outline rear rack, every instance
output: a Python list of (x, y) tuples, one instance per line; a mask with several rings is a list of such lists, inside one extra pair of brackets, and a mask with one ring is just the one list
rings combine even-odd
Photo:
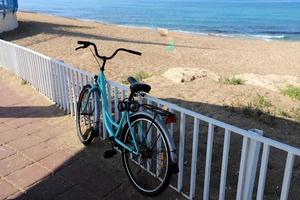
[(145, 104), (140, 104), (140, 107), (144, 107), (143, 108), (151, 111), (156, 114), (160, 115), (164, 117), (176, 117), (176, 115), (175, 114), (163, 109), (153, 105)]

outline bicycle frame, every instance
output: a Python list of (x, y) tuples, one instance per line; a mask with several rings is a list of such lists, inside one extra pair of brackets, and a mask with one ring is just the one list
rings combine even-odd
[[(102, 105), (103, 125), (104, 127), (107, 131), (110, 138), (114, 141), (120, 146), (133, 153), (137, 156), (139, 154), (139, 150), (136, 141), (132, 128), (129, 118), (129, 112), (127, 111), (123, 111), (122, 114), (121, 118), (119, 122), (116, 122), (113, 118), (111, 114), (108, 110), (108, 104), (107, 87), (107, 83), (104, 72), (100, 71), (98, 75), (98, 78), (96, 84), (91, 84), (92, 88), (89, 90), (88, 94), (87, 99), (89, 99), (91, 94), (95, 91), (96, 91), (100, 92), (102, 100)], [(127, 123), (129, 128), (132, 139), (133, 140), (134, 148), (131, 147), (123, 143), (118, 137), (120, 134), (125, 124), (126, 123)], [(83, 112), (85, 112), (87, 108), (88, 102), (87, 100), (84, 104), (83, 108)], [(99, 102), (98, 98), (95, 100)], [(113, 127), (113, 125), (116, 129), (115, 131)]]

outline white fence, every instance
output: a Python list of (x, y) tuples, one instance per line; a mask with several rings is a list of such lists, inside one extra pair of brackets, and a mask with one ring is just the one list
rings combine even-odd
[[(290, 189), (291, 181), (298, 183), (299, 176), (293, 176), (294, 163), (294, 159), (300, 157), (300, 149), (279, 142), (262, 136), (262, 132), (255, 130), (244, 130), (192, 111), (162, 100), (149, 96), (140, 100), (166, 108), (178, 115), (178, 122), (168, 127), (175, 141), (178, 152), (179, 173), (172, 180), (170, 186), (187, 198), (206, 199), (238, 199), (275, 199), (271, 188), (266, 195), (265, 191), (272, 183), (266, 184), (267, 174), (270, 170), (268, 167), (268, 162), (272, 157), (269, 149), (275, 149), (285, 155), (281, 157), (286, 159), (284, 166), (280, 168), (282, 172), (275, 175), (284, 177), (276, 191), (277, 198), (283, 200), (288, 199)], [(1, 40), (0, 41), (0, 67), (13, 72), (26, 81), (44, 95), (68, 113), (74, 115), (75, 107), (75, 102), (83, 85), (93, 81), (93, 75), (23, 47)], [(125, 97), (128, 92), (128, 88), (113, 82), (109, 81), (108, 85), (109, 103), (110, 110), (115, 113), (116, 118), (120, 115), (117, 107), (118, 100)], [(300, 183), (295, 188), (296, 195), (294, 197), (298, 198), (300, 194)], [(234, 167), (238, 168), (236, 172), (232, 173)], [(230, 161), (233, 157), (235, 161)], [(220, 162), (213, 161), (218, 159)], [(229, 167), (229, 163), (233, 165)], [(219, 156), (212, 157), (218, 154)], [(259, 170), (256, 169), (260, 166)]]

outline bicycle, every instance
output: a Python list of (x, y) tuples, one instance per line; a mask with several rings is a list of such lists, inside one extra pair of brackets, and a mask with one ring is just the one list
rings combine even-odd
[(176, 151), (174, 143), (166, 127), (160, 119), (165, 118), (165, 123), (174, 123), (176, 120), (176, 115), (161, 108), (152, 105), (144, 104), (139, 104), (134, 98), (139, 95), (143, 97), (151, 91), (151, 86), (144, 83), (141, 83), (132, 77), (127, 78), (130, 85), (130, 96), (119, 101), (118, 108), (121, 113), (121, 119), (117, 122), (108, 110), (107, 84), (104, 72), (105, 68), (106, 62), (114, 57), (120, 50), (129, 53), (141, 56), (140, 52), (122, 48), (117, 49), (112, 55), (108, 57), (99, 55), (96, 45), (88, 41), (78, 41), (79, 46), (75, 50), (87, 48), (92, 45), (95, 53), (90, 49), (92, 53), (99, 65), (98, 58), (103, 61), (98, 75), (95, 75), (95, 80), (93, 84), (85, 85), (80, 93), (77, 105), (76, 119), (77, 133), (80, 141), (85, 145), (89, 145), (95, 137), (99, 136), (99, 134), (105, 127), (109, 140), (113, 142), (115, 148), (104, 153), (104, 158), (109, 158), (117, 154), (116, 148), (122, 152), (122, 162), (127, 175), (130, 181), (138, 191), (146, 195), (153, 196), (157, 195), (164, 191), (169, 184), (172, 174), (178, 172), (178, 167), (176, 159)]

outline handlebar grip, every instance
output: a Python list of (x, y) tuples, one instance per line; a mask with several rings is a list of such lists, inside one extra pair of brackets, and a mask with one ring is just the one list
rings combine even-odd
[(90, 42), (88, 41), (77, 41), (78, 44), (83, 45), (90, 45)]
[(142, 54), (143, 53), (131, 50), (128, 50), (126, 49), (127, 52), (137, 55), (141, 56)]

